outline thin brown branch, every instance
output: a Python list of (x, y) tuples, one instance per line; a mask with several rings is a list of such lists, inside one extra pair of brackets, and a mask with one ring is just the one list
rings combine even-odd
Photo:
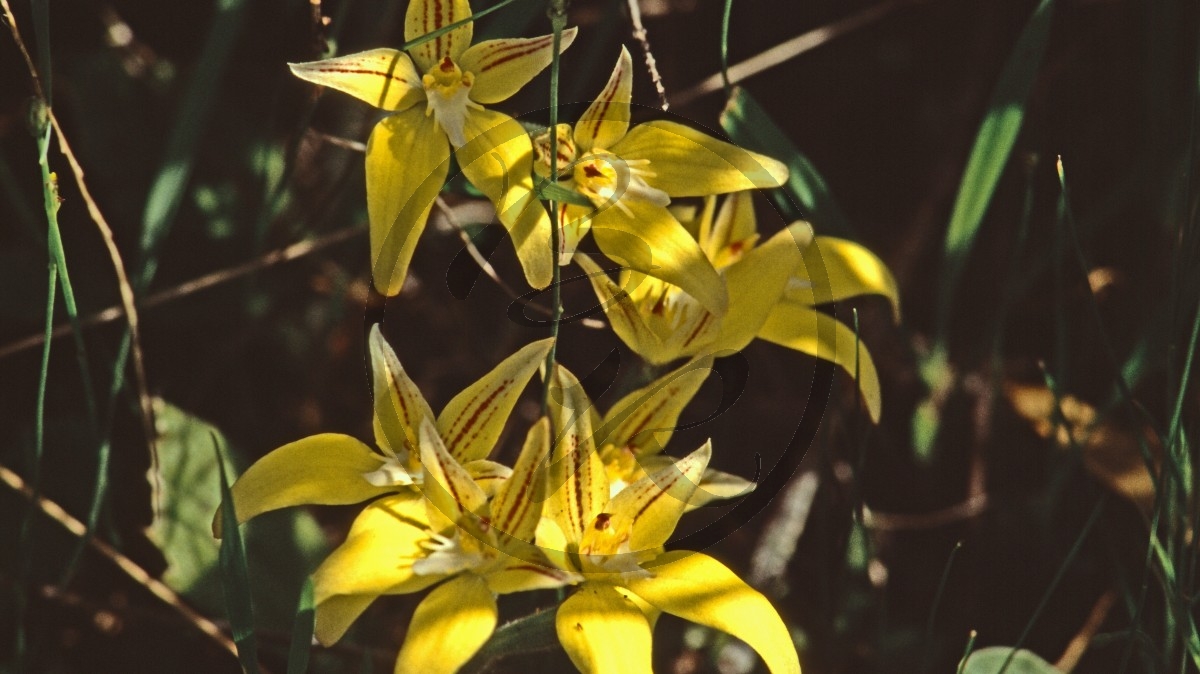
[(1108, 590), (1098, 598), (1084, 624), (1068, 644), (1060, 658), (1055, 664), (1055, 668), (1065, 673), (1069, 673), (1076, 667), (1088, 648), (1092, 639), (1097, 633), (1107, 618), (1116, 600), (1116, 593), (1112, 590)]
[(660, 100), (661, 109), (665, 111), (669, 108), (666, 91), (648, 40), (648, 34), (642, 22), (639, 0), (627, 0), (632, 27), (632, 37), (641, 45), (647, 70), (655, 87)]
[(971, 519), (985, 512), (989, 501), (985, 492), (971, 496), (956, 505), (936, 511), (921, 513), (887, 513), (874, 511), (864, 506), (863, 513), (863, 523), (868, 528), (888, 531), (933, 529)]
[(47, 97), (43, 87), (42, 82), (32, 58), (22, 38), (8, 0), (0, 0), (10, 31), (32, 77), (36, 97), (43, 102), (47, 101)]

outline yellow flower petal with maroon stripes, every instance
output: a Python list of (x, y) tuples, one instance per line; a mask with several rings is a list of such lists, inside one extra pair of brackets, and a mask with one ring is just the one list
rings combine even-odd
[(578, 380), (562, 366), (556, 366), (549, 389), (548, 406), (553, 429), (557, 436), (553, 441), (551, 456), (550, 477), (547, 487), (549, 497), (545, 504), (545, 516), (553, 520), (563, 532), (568, 542), (577, 542), (581, 540), (584, 528), (601, 510), (608, 501), (608, 480), (595, 446), (593, 436), (591, 403)]
[[(404, 31), (405, 42), (410, 42), (417, 38), (471, 16), (472, 12), (468, 0), (411, 0), (407, 8)], [(457, 61), (470, 44), (473, 36), (473, 21), (468, 23), (413, 48), (410, 52), (419, 69), (424, 72), (447, 57)]]
[[(493, 104), (509, 98), (552, 63), (553, 35), (544, 35), (536, 38), (512, 38), (489, 40), (474, 44), (464, 52), (458, 61), (462, 71), (474, 73), (475, 81), (470, 94), (471, 100), (484, 104)], [(577, 28), (571, 27), (561, 32), (560, 52), (565, 51), (573, 42), (577, 34)]]
[(629, 128), (633, 73), (632, 61), (628, 50), (622, 45), (620, 56), (608, 82), (577, 123), (574, 132), (574, 137), (579, 153), (590, 151), (593, 147), (608, 148), (625, 136)]
[(666, 467), (655, 472), (628, 486), (612, 499), (606, 509), (616, 517), (628, 517), (632, 522), (631, 551), (635, 552), (657, 548), (663, 545), (674, 531), (693, 493), (699, 484), (711, 457), (711, 443), (707, 442), (696, 451)]
[(706, 357), (687, 362), (681, 367), (671, 371), (644, 387), (628, 394), (612, 406), (605, 416), (602, 433), (608, 434), (603, 443), (633, 450), (636, 455), (656, 454), (662, 451), (674, 432), (679, 416), (695, 395), (712, 370), (712, 357)]
[(491, 525), (516, 539), (527, 541), (532, 540), (542, 513), (543, 496), (545, 485), (545, 460), (549, 451), (550, 441), (549, 419), (543, 416), (528, 432), (523, 448), (513, 469), (512, 476), (500, 486), (491, 504)]
[(380, 447), (396, 455), (404, 451), (416, 451), (418, 444), (418, 430), (423, 419), (433, 417), (432, 411), (415, 383), (407, 374), (393, 350), (382, 335), (378, 323), (371, 328), (369, 339), (369, 350), (372, 366), (373, 384), (375, 437)]
[(588, 256), (582, 253), (577, 253), (574, 259), (586, 273), (609, 322), (614, 331), (622, 341), (644, 358), (653, 363), (665, 362), (673, 359), (671, 355), (664, 350), (662, 340), (647, 323), (626, 289), (620, 286)]
[(483, 489), (476, 484), (467, 471), (448, 453), (432, 421), (426, 418), (419, 429), (420, 443), (420, 458), (426, 475), (421, 489), (429, 503), (428, 515), (431, 521), (437, 521), (440, 514), (452, 523), (457, 523), (465, 513), (477, 513), (486, 505), (487, 497)]
[(313, 62), (289, 64), (290, 69), (297, 77), (316, 84), (341, 91), (379, 108), (391, 111), (404, 111), (424, 98), (421, 75), (417, 72), (410, 58), (406, 54), (393, 49), (381, 48)]

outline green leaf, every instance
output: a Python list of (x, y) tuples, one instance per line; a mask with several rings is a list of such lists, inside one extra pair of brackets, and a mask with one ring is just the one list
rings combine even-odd
[[(768, 193), (788, 219), (807, 218), (823, 234), (855, 239), (853, 228), (835, 201), (824, 179), (809, 159), (805, 157), (755, 100), (742, 87), (734, 87), (725, 108), (720, 116), (720, 124), (732, 140), (747, 149), (765, 154), (783, 161), (789, 167), (789, 177), (782, 190), (773, 190)], [(798, 211), (794, 204), (799, 204)]]
[(975, 651), (968, 656), (959, 669), (964, 674), (998, 674), (1003, 667), (1005, 674), (1062, 674), (1061, 671), (1031, 651), (1023, 649), (1015, 650), (1008, 646), (994, 646)]
[(247, 566), (245, 546), (240, 529), (237, 523), (236, 514), (218, 438), (214, 431), (211, 436), (220, 482), (220, 490), (222, 502), (221, 511), (224, 535), (220, 545), (219, 557), (228, 615), (233, 639), (237, 645), (238, 657), (246, 674), (258, 674), (257, 641), (254, 631), (254, 620), (249, 573)]
[(313, 584), (310, 576), (303, 586), (293, 628), (287, 668), (287, 674), (303, 674), (307, 671), (315, 622), (315, 609)]
[(539, 178), (537, 184), (538, 197), (542, 200), (560, 202), (583, 206), (588, 208), (592, 208), (593, 204), (587, 197), (575, 191), (558, 184), (549, 181), (545, 179)]

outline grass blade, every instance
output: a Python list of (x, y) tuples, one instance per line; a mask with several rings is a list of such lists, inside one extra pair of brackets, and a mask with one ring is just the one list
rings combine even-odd
[(824, 234), (854, 239), (854, 231), (834, 199), (824, 179), (809, 159), (805, 157), (746, 90), (740, 87), (734, 87), (725, 108), (720, 116), (721, 127), (733, 141), (750, 150), (763, 153), (782, 160), (789, 167), (789, 179), (781, 190), (772, 190), (768, 193), (787, 219), (807, 218)]
[(217, 459), (216, 464), (219, 470), (221, 491), (221, 514), (224, 534), (221, 540), (219, 559), (228, 615), (233, 639), (237, 646), (239, 660), (245, 674), (258, 674), (257, 653), (257, 642), (254, 630), (254, 619), (249, 576), (244, 541), (237, 521), (219, 441), (214, 434), (212, 440)]
[(315, 611), (313, 583), (311, 577), (306, 580), (303, 586), (293, 628), (292, 640), (290, 645), (287, 669), (287, 674), (303, 674), (307, 671), (315, 623)]

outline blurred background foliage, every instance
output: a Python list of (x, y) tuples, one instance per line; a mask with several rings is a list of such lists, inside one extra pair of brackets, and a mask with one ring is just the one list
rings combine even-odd
[[(1053, 4), (1045, 55), (1027, 74), (1028, 102), (1011, 157), (987, 145), (979, 153), (1003, 171), (946, 301), (946, 230), (972, 147), (999, 78), (1037, 4), (1032, 0), (742, 0), (733, 4), (728, 56), (734, 64), (794, 38), (793, 56), (741, 83), (779, 129), (750, 128), (781, 153), (785, 136), (827, 188), (817, 209), (763, 197), (757, 205), (762, 229), (773, 232), (798, 213), (811, 217), (817, 232), (854, 238), (879, 254), (895, 271), (905, 314), (898, 328), (880, 297), (830, 307), (848, 323), (853, 309), (885, 386), (883, 423), (870, 428), (844, 375), (761, 341), (721, 365), (686, 417), (700, 421), (721, 405), (724, 387), (743, 392), (723, 415), (678, 435), (675, 455), (713, 437), (716, 467), (739, 474), (800, 468), (771, 505), (711, 549), (770, 595), (794, 630), (807, 672), (952, 672), (975, 629), (974, 647), (1022, 645), (1008, 671), (1176, 671), (1195, 668), (1191, 470), (1198, 400), (1183, 376), (1199, 287), (1193, 163), (1198, 6), (1187, 0), (1061, 0)], [(382, 320), (385, 333), (435, 408), (515, 348), (547, 332), (509, 319), (510, 292), (474, 272), (456, 225), (462, 225), (517, 294), (525, 293), (513, 254), (462, 182), (451, 181), (400, 296), (384, 304), (369, 291), (361, 148), (378, 112), (345, 97), (321, 95), (289, 74), (284, 63), (402, 43), (403, 2), (396, 0), (73, 1), (32, 3), (48, 9), (53, 105), (114, 234), (140, 300), (145, 367), (157, 414), (158, 472), (153, 479), (132, 375), (109, 397), (125, 328), (111, 262), (55, 141), (48, 158), (59, 177), (62, 237), (80, 314), (97, 414), (90, 419), (71, 338), (51, 342), (41, 491), (75, 517), (87, 520), (103, 446), (111, 452), (96, 534), (223, 626), (224, 608), (207, 527), (220, 495), (212, 445), (218, 435), (235, 468), (290, 440), (325, 430), (371, 437), (363, 326)], [(7, 486), (0, 489), (3, 660), (10, 671), (238, 671), (234, 658), (92, 548), (84, 549), (53, 520), (28, 516), (28, 500)], [(0, 464), (31, 480), (35, 425), (48, 254), (28, 72), (7, 33), (0, 52)], [(283, 672), (302, 577), (344, 534), (357, 508), (327, 508), (263, 518), (246, 531), (262, 663)], [(718, 71), (722, 3), (711, 0), (642, 0), (640, 7), (673, 114), (715, 130), (726, 102), (720, 87), (695, 88)], [(563, 101), (582, 101), (601, 87), (622, 42), (635, 51), (626, 1), (577, 0), (569, 9), (581, 35), (562, 61)], [(559, 356), (606, 405), (649, 373), (610, 333), (574, 321), (564, 327)], [(414, 602), (401, 596), (377, 602), (342, 645), (314, 655), (313, 671), (388, 671)], [(745, 651), (665, 616), (656, 635), (656, 664), (662, 672), (750, 672)], [(542, 2), (520, 0), (480, 22), (476, 35), (541, 34), (549, 29)], [(545, 73), (504, 108), (534, 123), (546, 122)], [(569, 666), (560, 650), (503, 660), (493, 671), (558, 671)], [(634, 97), (640, 120), (662, 115), (650, 77), (639, 71)], [(564, 288), (568, 315), (593, 304), (585, 283)], [(536, 594), (505, 604), (505, 619), (554, 602)], [(1181, 476), (1171, 489), (1146, 470), (1164, 463)], [(13, 11), (32, 45), (30, 4), (19, 0)], [(695, 532), (729, 509), (708, 509), (684, 526)], [(1071, 199), (1063, 200), (1055, 160), (1063, 157)], [(972, 667), (990, 672), (998, 651), (984, 650)], [(1178, 400), (1180, 437), (1163, 443)], [(523, 428), (538, 410), (531, 401), (512, 424)], [(1151, 525), (1166, 543), (1147, 552)], [(152, 484), (164, 512), (154, 521)]]

